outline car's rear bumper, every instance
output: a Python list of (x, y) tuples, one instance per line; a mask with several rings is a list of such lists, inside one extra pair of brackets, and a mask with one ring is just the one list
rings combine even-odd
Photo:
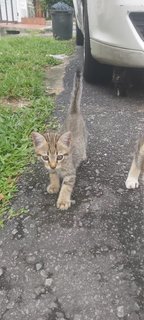
[(105, 64), (109, 64), (117, 66), (128, 67), (140, 68), (144, 68), (144, 51), (127, 49), (128, 48), (122, 48), (111, 46), (107, 44), (101, 43), (95, 40), (91, 39), (90, 38), (91, 49), (91, 53), (94, 58), (98, 61)]

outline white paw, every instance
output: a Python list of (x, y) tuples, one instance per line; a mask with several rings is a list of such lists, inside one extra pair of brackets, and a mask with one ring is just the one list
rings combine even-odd
[(134, 189), (139, 187), (139, 183), (137, 178), (133, 177), (128, 177), (125, 183), (127, 189)]
[(59, 189), (59, 188), (60, 187), (56, 186), (50, 184), (47, 188), (47, 192), (51, 194), (56, 193), (58, 193)]
[(59, 200), (58, 198), (57, 204), (57, 208), (61, 210), (67, 210), (71, 205), (71, 200), (67, 201), (68, 200)]

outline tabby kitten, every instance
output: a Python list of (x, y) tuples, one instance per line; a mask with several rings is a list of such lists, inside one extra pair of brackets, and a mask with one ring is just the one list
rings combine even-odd
[(129, 171), (127, 179), (125, 185), (126, 183), (126, 188), (131, 189), (133, 189), (138, 188), (139, 184), (138, 180), (140, 173), (144, 173), (144, 136), (140, 138), (138, 143), (137, 146), (135, 154)]
[[(87, 133), (84, 121), (82, 115), (80, 111), (80, 106), (82, 91), (82, 76), (78, 70), (75, 75), (73, 87), (73, 91), (69, 111), (65, 123), (60, 132), (46, 132), (45, 134), (41, 134), (37, 132), (33, 132), (32, 135), (33, 142), (37, 156), (41, 156), (45, 166), (49, 171), (50, 183), (47, 188), (48, 193), (56, 193), (60, 190), (58, 198), (57, 203), (57, 208), (63, 210), (67, 210), (71, 205), (71, 196), (75, 182), (76, 178), (76, 170), (82, 161), (86, 159), (86, 155)], [(60, 178), (62, 178), (62, 184), (60, 189)]]

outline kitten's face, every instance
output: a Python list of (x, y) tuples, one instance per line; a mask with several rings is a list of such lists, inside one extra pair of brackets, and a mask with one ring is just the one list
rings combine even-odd
[(68, 156), (70, 151), (71, 134), (72, 133), (68, 132), (65, 133), (60, 136), (58, 134), (51, 132), (45, 133), (47, 134), (42, 135), (36, 132), (33, 132), (32, 135), (33, 142), (35, 149), (37, 155), (40, 156), (46, 168), (50, 170), (60, 169), (62, 165)]

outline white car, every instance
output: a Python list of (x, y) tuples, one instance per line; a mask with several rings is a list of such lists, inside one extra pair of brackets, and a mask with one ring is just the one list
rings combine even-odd
[(73, 0), (77, 25), (77, 45), (82, 44), (82, 40), (84, 39), (84, 76), (87, 81), (91, 82), (94, 78), (98, 81), (104, 78), (109, 77), (112, 72), (112, 66), (116, 67), (115, 70), (121, 71), (131, 68), (144, 68), (144, 0)]

